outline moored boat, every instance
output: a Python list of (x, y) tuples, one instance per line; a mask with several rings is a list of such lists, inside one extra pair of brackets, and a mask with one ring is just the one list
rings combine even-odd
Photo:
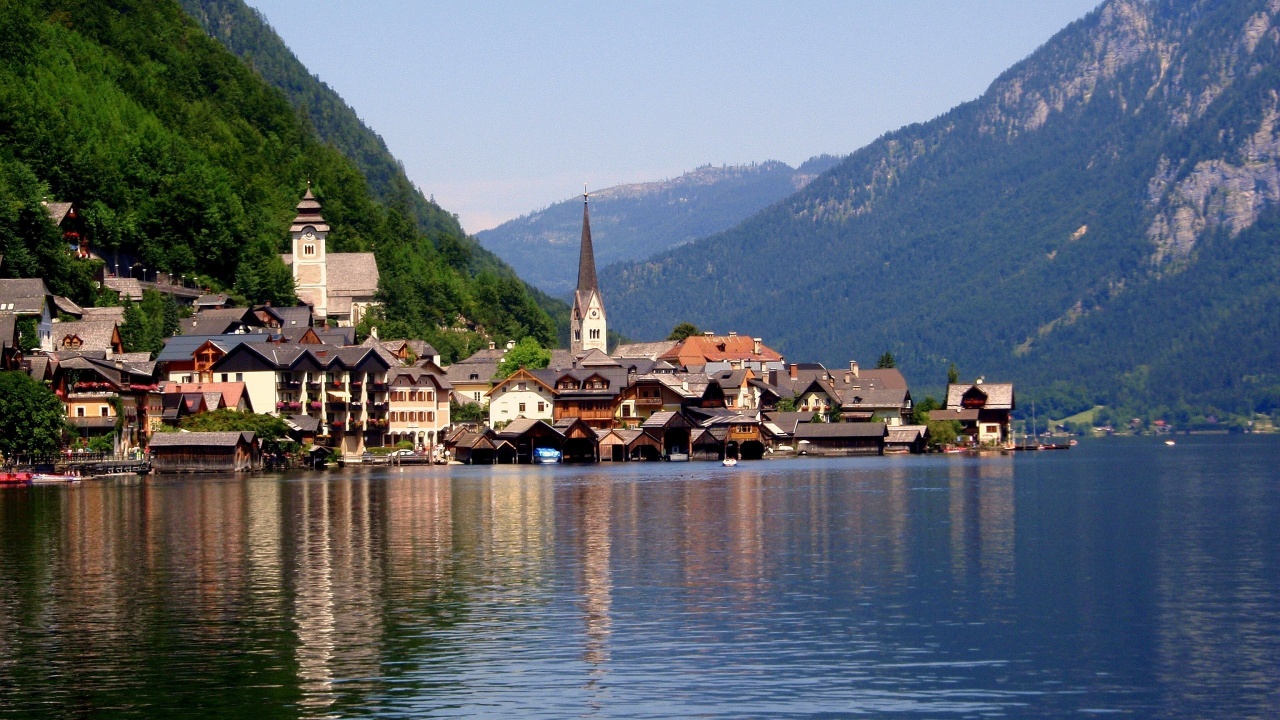
[(0, 472), (0, 487), (7, 486), (27, 486), (32, 484), (32, 474), (27, 472)]
[(535, 448), (532, 461), (536, 464), (553, 464), (560, 463), (562, 459), (562, 452), (553, 448)]

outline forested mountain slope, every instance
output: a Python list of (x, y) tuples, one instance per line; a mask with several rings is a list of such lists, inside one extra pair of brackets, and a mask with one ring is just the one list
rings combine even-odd
[[(392, 155), (381, 137), (361, 121), (358, 115), (332, 88), (310, 73), (258, 11), (241, 0), (179, 0), (184, 9), (213, 37), (251, 66), (270, 84), (283, 92), (293, 106), (304, 113), (322, 140), (333, 145), (359, 168), (374, 193), (385, 202), (397, 202), (405, 206), (418, 225), (455, 264), (467, 266), (473, 275), (489, 272), (507, 280), (517, 278), (515, 270), (466, 234), (456, 218), (429, 199), (408, 179), (400, 162)], [(534, 298), (563, 328), (563, 342), (567, 342), (569, 307), (561, 300), (551, 297), (531, 286), (526, 287)]]
[(607, 268), (600, 279), (618, 329), (637, 338), (660, 337), (680, 318), (703, 327), (760, 334), (791, 356), (838, 363), (892, 351), (913, 382), (938, 385), (950, 361), (964, 374), (1013, 379), (1060, 412), (1098, 402), (1123, 407), (1275, 409), (1280, 403), (1280, 140), (1280, 3), (1244, 0), (1109, 0), (997, 79), (981, 97), (929, 122), (902, 128), (861, 149), (796, 194), (732, 229), (646, 261)]
[(149, 268), (203, 276), (213, 285), (232, 287), (248, 301), (287, 301), (292, 294), (291, 277), (276, 255), (287, 248), (287, 227), (309, 179), (334, 230), (328, 238), (334, 251), (373, 251), (377, 255), (388, 316), (383, 335), (409, 332), (431, 339), (447, 355), (461, 354), (484, 341), (485, 333), (501, 338), (530, 335), (552, 340), (556, 328), (519, 281), (494, 272), (473, 274), (461, 243), (447, 243), (450, 227), (421, 227), (410, 198), (400, 192), (380, 201), (357, 166), (324, 141), (280, 92), (201, 30), (173, 0), (135, 0), (113, 3), (66, 0), (25, 0), (0, 4), (0, 249), (6, 257), (0, 272), (10, 276), (47, 275), (55, 289), (87, 303), (91, 292), (81, 267), (65, 259), (51, 225), (39, 223), (41, 197), (73, 201), (82, 209), (94, 247), (104, 254), (119, 252), (134, 257)]
[[(656, 253), (729, 228), (758, 211), (792, 194), (840, 160), (831, 156), (817, 156), (795, 168), (778, 161), (738, 166), (705, 166), (667, 181), (621, 185), (591, 192), (591, 214), (598, 261), (601, 265), (646, 258)], [(573, 290), (577, 271), (578, 247), (581, 229), (581, 197), (574, 197), (476, 234), (480, 242), (515, 267), (521, 276), (547, 293), (564, 297)]]

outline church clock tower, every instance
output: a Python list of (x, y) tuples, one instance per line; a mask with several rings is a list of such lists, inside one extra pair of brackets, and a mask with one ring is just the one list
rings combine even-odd
[(588, 196), (584, 189), (584, 207), (578, 278), (571, 317), (571, 353), (577, 356), (596, 348), (607, 353), (606, 314), (598, 283), (589, 223)]

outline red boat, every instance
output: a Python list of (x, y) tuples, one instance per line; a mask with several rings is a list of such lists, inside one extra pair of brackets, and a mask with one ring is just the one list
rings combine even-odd
[(11, 472), (0, 472), (0, 486), (7, 486), (32, 485), (32, 474), (27, 472), (9, 473)]

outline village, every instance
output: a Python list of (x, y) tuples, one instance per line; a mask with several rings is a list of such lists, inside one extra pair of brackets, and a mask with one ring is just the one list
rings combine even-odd
[[(1011, 383), (951, 382), (941, 407), (918, 413), (905, 377), (896, 367), (863, 368), (853, 359), (841, 367), (793, 361), (750, 334), (702, 332), (667, 341), (608, 345), (607, 312), (596, 274), (587, 197), (584, 193), (578, 280), (572, 308), (569, 349), (553, 349), (545, 362), (501, 370), (517, 342), (495, 343), (445, 367), (438, 352), (423, 340), (379, 338), (376, 327), (359, 343), (355, 328), (377, 300), (379, 273), (373, 253), (328, 253), (322, 207), (308, 188), (289, 229), (293, 251), (281, 258), (292, 270), (299, 306), (229, 307), (227, 295), (207, 292), (159, 272), (105, 269), (99, 284), (128, 302), (140, 302), (146, 289), (168, 294), (193, 310), (158, 354), (126, 352), (121, 337), (125, 307), (84, 307), (50, 293), (42, 279), (0, 279), (0, 359), (4, 370), (20, 370), (50, 388), (62, 403), (78, 449), (95, 448), (115, 458), (147, 459), (156, 471), (253, 471), (265, 466), (263, 443), (250, 432), (171, 432), (184, 418), (220, 410), (280, 417), (312, 463), (424, 462), (461, 464), (715, 460), (728, 463), (769, 457), (922, 453), (931, 447), (930, 425), (942, 421), (956, 428), (947, 448), (1010, 448), (1015, 397)], [(50, 217), (78, 258), (94, 258), (72, 203), (45, 203)]]

